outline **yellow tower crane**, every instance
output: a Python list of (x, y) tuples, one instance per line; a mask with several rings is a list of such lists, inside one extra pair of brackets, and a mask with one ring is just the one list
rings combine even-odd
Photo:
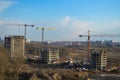
[(120, 37), (120, 35), (111, 35), (107, 34), (99, 35), (90, 35), (90, 31), (88, 29), (88, 34), (86, 35), (79, 35), (79, 37), (87, 37), (87, 43), (88, 49), (87, 47), (88, 54), (87, 59), (89, 64), (90, 60), (90, 38), (93, 37)]
[[(26, 50), (26, 38), (27, 32), (26, 34), (27, 28), (28, 27), (34, 27), (34, 25), (32, 24), (25, 24), (13, 23), (3, 23), (2, 25), (15, 26), (21, 26), (25, 27), (24, 32), (24, 38), (25, 44), (24, 49)], [(24, 51), (25, 54), (27, 52), (25, 51)]]
[(42, 34), (41, 37), (42, 35), (42, 40), (41, 40), (43, 43), (44, 39), (44, 30), (55, 30), (55, 28), (45, 27), (36, 27), (37, 30), (42, 30)]
[(34, 25), (32, 24), (25, 24), (13, 23), (5, 23), (1, 24), (4, 25), (15, 26), (21, 26), (25, 27), (24, 32), (25, 41), (26, 43), (26, 38), (27, 32), (26, 34), (27, 30), (27, 27), (34, 27)]

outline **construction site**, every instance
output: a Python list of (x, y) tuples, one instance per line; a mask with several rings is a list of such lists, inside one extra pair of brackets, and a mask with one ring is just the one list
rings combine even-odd
[[(89, 30), (87, 35), (80, 35), (77, 37), (87, 37), (87, 41), (83, 42), (79, 41), (71, 42), (68, 41), (64, 42), (64, 44), (66, 45), (61, 45), (63, 42), (59, 42), (59, 45), (55, 45), (55, 43), (48, 43), (44, 41), (44, 30), (53, 30), (53, 28), (50, 28), (36, 27), (37, 30), (42, 30), (41, 37), (41, 41), (38, 42), (34, 41), (27, 41), (27, 36), (26, 38), (27, 33), (26, 31), (28, 26), (34, 28), (35, 25), (27, 24), (10, 24), (13, 25), (22, 26), (25, 28), (24, 31), (24, 36), (22, 35), (6, 35), (3, 42), (1, 42), (1, 49), (4, 48), (5, 48), (9, 58), (14, 61), (19, 61), (14, 63), (17, 64), (22, 64), (18, 66), (18, 69), (20, 69), (20, 72), (17, 72), (19, 76), (20, 77), (16, 76), (20, 79), (17, 80), (120, 80), (120, 58), (119, 60), (120, 54), (120, 46), (116, 45), (112, 46), (105, 44), (102, 43), (98, 45), (98, 42), (91, 43), (90, 38), (93, 37), (101, 37), (99, 36), (106, 37), (120, 37), (120, 35), (91, 35)], [(3, 24), (6, 25), (11, 25), (9, 24)], [(21, 58), (23, 62), (21, 63)]]
[(120, 0), (0, 0), (0, 80), (120, 80)]

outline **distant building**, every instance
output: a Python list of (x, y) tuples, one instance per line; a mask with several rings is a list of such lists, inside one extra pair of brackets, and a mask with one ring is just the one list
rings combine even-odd
[(31, 42), (30, 39), (26, 39), (26, 43), (30, 43)]
[(45, 49), (47, 50), (43, 50), (41, 54), (41, 61), (44, 63), (50, 64), (55, 63), (59, 63), (59, 50), (57, 49), (58, 50), (54, 49)]
[(92, 69), (104, 70), (105, 67), (106, 69), (107, 61), (107, 55), (105, 51), (101, 49), (94, 49), (96, 50), (92, 50), (91, 53), (91, 65)]
[(113, 40), (106, 40), (102, 43), (105, 45), (109, 47), (114, 47), (114, 43)]
[(97, 46), (102, 46), (104, 41), (100, 40), (102, 41), (95, 41), (94, 45)]
[(25, 49), (24, 48), (25, 44), (24, 41), (25, 43), (24, 36), (6, 36), (5, 39), (5, 48), (7, 48), (8, 52), (9, 52), (11, 57), (19, 57), (24, 56)]
[(60, 41), (50, 42), (49, 40), (48, 44), (50, 45), (59, 46), (68, 46), (73, 45), (72, 42), (73, 41)]
[(3, 43), (4, 42), (2, 38), (0, 36), (0, 43)]

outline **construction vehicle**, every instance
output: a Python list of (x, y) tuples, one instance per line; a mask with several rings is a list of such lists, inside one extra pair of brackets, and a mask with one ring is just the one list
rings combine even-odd
[(42, 38), (41, 37), (42, 40), (40, 41), (44, 42), (44, 30), (55, 30), (55, 28), (45, 27), (36, 27), (37, 30), (42, 30), (42, 36), (41, 34)]
[(88, 34), (86, 35), (79, 35), (79, 37), (87, 37), (87, 44), (88, 48), (87, 49), (88, 53), (87, 60), (89, 64), (90, 62), (90, 38), (93, 37), (120, 37), (120, 35), (112, 35), (108, 34), (98, 35), (90, 35), (90, 31), (88, 29)]

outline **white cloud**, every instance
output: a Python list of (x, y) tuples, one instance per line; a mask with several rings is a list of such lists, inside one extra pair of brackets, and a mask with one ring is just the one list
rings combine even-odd
[(0, 25), (2, 25), (4, 21), (2, 20), (0, 20)]
[(63, 19), (61, 19), (60, 23), (62, 27), (63, 31), (65, 28), (65, 30), (67, 34), (64, 35), (67, 36), (68, 40), (69, 39), (77, 38), (79, 34), (82, 34), (88, 32), (86, 31), (93, 29), (91, 28), (94, 24), (94, 22), (90, 21), (84, 21), (68, 16), (64, 17)]
[(60, 25), (61, 24), (63, 26), (67, 26), (68, 25), (70, 20), (70, 16), (66, 16), (65, 18), (61, 19)]
[(120, 26), (120, 21), (118, 20), (111, 20), (113, 21), (109, 20), (111, 21), (107, 20), (109, 21), (102, 21), (97, 23), (94, 28), (96, 32), (101, 32), (98, 34), (120, 34), (120, 30), (119, 32)]
[(118, 27), (120, 26), (120, 22), (118, 21), (114, 21), (110, 23), (112, 24), (111, 25), (113, 28)]
[(6, 9), (14, 4), (12, 1), (8, 0), (0, 0), (0, 12), (4, 11)]
[(23, 24), (24, 22), (19, 19), (10, 19), (4, 18), (6, 19), (0, 19), (0, 25), (5, 26), (10, 26), (8, 25), (17, 26), (14, 24)]

